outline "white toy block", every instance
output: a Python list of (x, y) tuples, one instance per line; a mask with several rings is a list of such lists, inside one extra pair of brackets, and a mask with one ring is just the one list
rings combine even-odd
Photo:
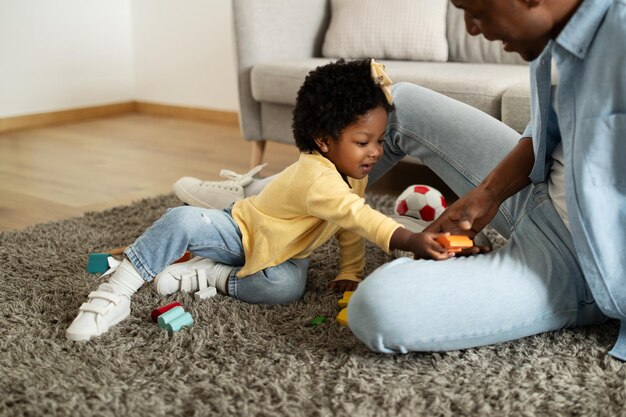
[(216, 295), (217, 291), (215, 287), (207, 287), (199, 291), (194, 294), (194, 298), (197, 300), (201, 300), (210, 298)]

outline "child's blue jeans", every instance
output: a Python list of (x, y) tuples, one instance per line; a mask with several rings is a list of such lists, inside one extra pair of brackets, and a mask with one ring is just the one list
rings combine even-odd
[[(596, 305), (580, 268), (571, 235), (554, 207), (545, 183), (530, 186), (504, 202), (492, 224), (508, 241), (505, 247), (491, 253), (442, 261), (399, 259), (380, 267), (364, 280), (353, 295), (348, 307), (348, 323), (354, 334), (373, 350), (384, 352), (430, 351), (459, 349), (508, 341), (535, 334), (567, 327), (595, 324), (607, 320)], [(460, 196), (476, 186), (517, 143), (520, 135), (499, 121), (469, 106), (429, 90), (410, 84), (400, 83), (393, 88), (396, 110), (390, 116), (383, 158), (370, 174), (370, 183), (375, 181), (407, 154), (419, 158), (439, 176)]]
[(304, 292), (309, 261), (305, 259), (292, 259), (276, 266), (268, 268), (246, 277), (238, 278), (236, 274), (244, 264), (245, 260), (240, 229), (230, 214), (230, 209), (222, 210), (208, 209), (186, 206), (169, 209), (126, 250), (125, 254), (146, 281), (151, 282), (156, 275), (169, 265), (178, 259), (188, 250), (196, 255), (235, 267), (229, 278), (228, 291), (230, 296), (250, 303), (261, 304), (287, 304), (300, 299)]

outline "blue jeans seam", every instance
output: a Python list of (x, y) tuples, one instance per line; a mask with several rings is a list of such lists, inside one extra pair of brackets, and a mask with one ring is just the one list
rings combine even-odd
[(238, 299), (238, 287), (236, 283), (237, 277), (235, 272), (233, 270), (233, 273), (229, 276), (228, 283), (228, 295), (233, 298)]
[(537, 184), (533, 187), (537, 187), (531, 191), (530, 201), (527, 203), (522, 215), (521, 215), (517, 221), (513, 224), (512, 231), (516, 230), (518, 226), (522, 222), (538, 207), (547, 200), (551, 200), (551, 198), (547, 192), (545, 195), (541, 195), (535, 190), (542, 184)]
[(147, 283), (151, 282), (157, 274), (152, 272), (148, 269), (143, 261), (138, 254), (131, 245), (124, 253), (138, 271), (142, 277)]
[[(232, 251), (225, 246), (213, 245), (206, 244), (202, 245), (195, 244), (197, 245), (190, 245), (188, 246), (188, 250), (192, 253), (197, 254), (197, 250), (201, 245), (201, 249), (213, 249), (211, 250), (217, 249), (221, 250), (235, 257), (246, 258), (240, 254), (242, 253)], [(218, 262), (220, 261), (215, 261)]]

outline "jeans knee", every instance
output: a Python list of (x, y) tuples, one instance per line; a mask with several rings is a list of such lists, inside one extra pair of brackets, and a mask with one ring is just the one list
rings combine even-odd
[(176, 233), (181, 233), (187, 236), (194, 231), (197, 230), (198, 219), (204, 217), (203, 209), (189, 206), (179, 206), (167, 210), (167, 211), (163, 216), (163, 221), (166, 221), (171, 229), (176, 231)]
[(247, 277), (242, 278), (236, 281), (230, 287), (232, 295), (236, 298), (249, 303), (273, 305), (282, 304), (280, 305), (289, 304), (299, 300), (304, 294), (306, 283), (306, 271), (302, 275), (302, 271), (285, 270), (280, 267), (277, 268), (269, 268)]
[(411, 97), (424, 88), (412, 83), (408, 82), (398, 82), (393, 85), (392, 89), (392, 93), (394, 101), (399, 100), (401, 101), (405, 99), (405, 97)]
[(395, 338), (396, 328), (399, 318), (399, 306), (397, 302), (398, 295), (393, 286), (389, 285), (389, 276), (396, 273), (394, 269), (410, 259), (402, 258), (383, 266), (376, 270), (360, 284), (350, 300), (348, 307), (348, 324), (354, 335), (373, 351), (388, 353), (397, 352), (406, 352), (402, 346), (389, 347), (389, 341)]
[(299, 280), (292, 276), (284, 274), (278, 274), (267, 279), (270, 283), (267, 287), (267, 296), (270, 301), (270, 304), (290, 304), (301, 299), (304, 293), (305, 287)]
[(351, 298), (348, 307), (348, 321), (351, 331), (365, 344), (371, 349), (375, 351), (385, 351), (382, 347), (382, 342), (385, 338), (385, 334), (389, 329), (384, 325), (390, 321), (385, 318), (394, 313), (385, 302), (384, 289), (385, 289), (384, 280), (371, 280), (371, 276), (359, 285), (359, 286)]

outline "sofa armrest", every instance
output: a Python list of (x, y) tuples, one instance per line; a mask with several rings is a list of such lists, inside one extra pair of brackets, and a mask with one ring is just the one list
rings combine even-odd
[(252, 98), (250, 73), (253, 66), (257, 63), (283, 59), (296, 59), (320, 56), (323, 39), (329, 20), (329, 0), (233, 0), (233, 11), (240, 108), (240, 126), (246, 140), (263, 140), (260, 118), (260, 104)]

